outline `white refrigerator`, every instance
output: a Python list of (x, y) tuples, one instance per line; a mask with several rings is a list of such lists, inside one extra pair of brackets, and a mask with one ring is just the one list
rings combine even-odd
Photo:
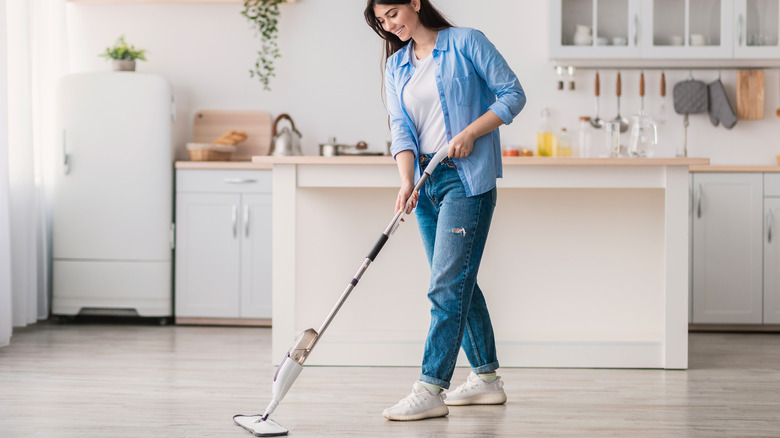
[(52, 314), (57, 315), (116, 315), (166, 318), (172, 316), (173, 158), (171, 142), (173, 100), (169, 83), (159, 76), (134, 72), (72, 74), (64, 77), (60, 85), (60, 110), (58, 131), (61, 135), (58, 164), (55, 171), (52, 227), (53, 281)]

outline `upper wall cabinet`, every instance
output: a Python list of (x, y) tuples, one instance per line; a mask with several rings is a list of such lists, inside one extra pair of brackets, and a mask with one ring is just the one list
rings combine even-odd
[(733, 54), (732, 0), (647, 0), (643, 2), (641, 33), (641, 57), (646, 58), (687, 58), (708, 59), (731, 58)]
[(640, 0), (552, 0), (550, 4), (551, 8), (551, 57), (556, 58), (603, 58), (607, 59), (636, 58), (640, 56), (639, 41)]
[(778, 44), (780, 37), (780, 0), (735, 0), (734, 22), (736, 27), (735, 32), (735, 42), (734, 57), (739, 58), (778, 58)]
[(552, 0), (551, 5), (551, 57), (558, 59), (693, 59), (776, 58), (780, 33), (780, 0)]

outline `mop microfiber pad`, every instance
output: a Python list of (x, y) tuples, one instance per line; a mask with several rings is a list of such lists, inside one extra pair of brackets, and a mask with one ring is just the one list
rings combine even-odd
[(257, 414), (259, 415), (235, 415), (233, 418), (235, 423), (248, 431), (258, 437), (269, 437), (284, 436), (288, 434), (288, 430), (283, 427), (271, 419), (262, 420), (263, 415)]

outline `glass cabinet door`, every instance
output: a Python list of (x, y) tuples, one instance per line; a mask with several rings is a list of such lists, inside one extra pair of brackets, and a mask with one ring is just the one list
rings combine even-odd
[(780, 48), (779, 44), (780, 34), (780, 0), (738, 0), (735, 9), (736, 41), (735, 56), (742, 58), (780, 58)]
[(643, 57), (650, 58), (729, 58), (733, 56), (733, 46), (731, 17), (733, 13), (733, 0), (648, 0), (643, 3), (642, 41), (641, 52)]
[(639, 0), (551, 0), (551, 58), (610, 58), (639, 57), (638, 44)]

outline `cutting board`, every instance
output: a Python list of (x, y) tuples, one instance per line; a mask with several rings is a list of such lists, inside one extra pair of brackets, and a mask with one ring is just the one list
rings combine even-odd
[(271, 113), (264, 111), (228, 111), (204, 110), (196, 112), (194, 118), (192, 143), (211, 143), (227, 131), (232, 130), (245, 131), (248, 136), (246, 140), (236, 146), (236, 150), (232, 156), (232, 161), (251, 160), (251, 156), (268, 155), (270, 151), (272, 127)]
[(764, 71), (760, 70), (742, 70), (737, 72), (737, 115), (739, 119), (748, 120), (764, 119), (764, 105), (765, 101), (764, 90)]

